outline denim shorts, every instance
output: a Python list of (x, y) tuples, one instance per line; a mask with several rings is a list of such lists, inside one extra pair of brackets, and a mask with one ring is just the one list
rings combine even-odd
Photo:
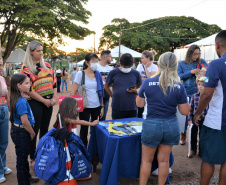
[(142, 144), (147, 146), (154, 147), (161, 145), (159, 144), (168, 145), (178, 145), (179, 143), (180, 137), (180, 133), (179, 126), (177, 118), (160, 118), (162, 119), (157, 118), (153, 118), (151, 119), (147, 119), (143, 121), (142, 131), (141, 138), (141, 142)]

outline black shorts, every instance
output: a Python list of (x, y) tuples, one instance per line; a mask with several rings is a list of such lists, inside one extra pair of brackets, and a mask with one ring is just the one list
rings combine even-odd
[(213, 164), (224, 164), (226, 161), (226, 130), (218, 130), (207, 127), (204, 125), (203, 125), (201, 130), (200, 139), (200, 148), (202, 156), (202, 160), (208, 163)]

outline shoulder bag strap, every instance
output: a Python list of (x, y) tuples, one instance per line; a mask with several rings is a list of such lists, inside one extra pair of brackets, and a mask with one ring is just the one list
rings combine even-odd
[(145, 76), (146, 74), (146, 73), (144, 65), (142, 64), (144, 70)]
[(81, 86), (85, 84), (85, 73), (86, 72), (82, 71), (82, 75)]

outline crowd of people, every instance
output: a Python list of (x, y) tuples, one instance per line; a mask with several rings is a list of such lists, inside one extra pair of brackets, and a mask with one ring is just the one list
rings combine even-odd
[[(139, 184), (146, 185), (151, 172), (151, 167), (154, 156), (157, 150), (158, 170), (158, 183), (161, 185), (165, 184), (169, 171), (169, 157), (173, 146), (178, 144), (185, 145), (186, 139), (187, 126), (193, 124), (191, 136), (191, 149), (189, 159), (197, 154), (197, 143), (199, 147), (199, 155), (202, 159), (200, 185), (208, 185), (214, 171), (214, 164), (221, 164), (219, 184), (226, 185), (226, 93), (226, 68), (225, 64), (226, 56), (226, 30), (222, 30), (216, 37), (215, 42), (216, 52), (219, 57), (208, 65), (206, 61), (200, 58), (201, 50), (197, 45), (190, 45), (184, 60), (178, 63), (175, 53), (169, 52), (164, 53), (159, 57), (158, 65), (154, 65), (154, 52), (144, 51), (141, 56), (141, 61), (136, 70), (132, 67), (134, 63), (133, 56), (127, 52), (120, 57), (120, 66), (113, 69), (110, 65), (112, 58), (110, 50), (102, 51), (100, 62), (97, 55), (89, 52), (85, 57), (82, 71), (77, 72), (75, 67), (69, 78), (69, 73), (65, 66), (62, 71), (58, 69), (55, 73), (51, 66), (43, 60), (43, 45), (37, 41), (32, 41), (28, 46), (20, 74), (14, 74), (11, 79), (10, 92), (9, 96), (5, 80), (0, 75), (0, 184), (6, 180), (5, 175), (13, 171), (6, 166), (6, 150), (8, 143), (9, 120), (11, 124), (11, 137), (14, 144), (17, 158), (16, 163), (18, 185), (27, 185), (40, 179), (30, 175), (29, 166), (34, 168), (36, 143), (38, 132), (41, 139), (48, 131), (54, 105), (58, 102), (57, 97), (57, 92), (64, 91), (64, 86), (68, 92), (68, 79), (72, 80), (73, 88), (72, 94), (77, 94), (80, 88), (84, 87), (84, 91), (88, 102), (83, 111), (78, 113), (77, 108), (77, 101), (72, 98), (68, 97), (63, 100), (59, 110), (62, 115), (62, 124), (67, 128), (74, 124), (81, 125), (80, 137), (86, 147), (88, 146), (88, 128), (99, 123), (99, 120), (105, 120), (108, 111), (109, 99), (112, 98), (112, 119), (117, 119), (137, 117), (142, 117), (145, 104), (147, 108), (147, 115), (143, 122), (141, 135), (142, 151)], [(180, 133), (178, 120), (176, 116), (177, 108), (181, 114), (186, 116), (184, 132)], [(0, 74), (3, 69), (3, 61), (0, 57)], [(57, 117), (54, 127), (59, 129), (59, 121)], [(204, 66), (208, 66), (206, 74), (202, 71)], [(199, 143), (197, 139), (199, 129)]]

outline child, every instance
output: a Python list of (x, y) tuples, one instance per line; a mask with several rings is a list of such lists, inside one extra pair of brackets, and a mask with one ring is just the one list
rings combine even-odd
[[(190, 101), (191, 108), (190, 112), (188, 116), (188, 124), (190, 125), (192, 124), (192, 120), (195, 113), (198, 107), (199, 100), (204, 88), (203, 83), (205, 78), (203, 77), (197, 77), (196, 79), (196, 83), (198, 88), (198, 92), (191, 97), (191, 103)], [(187, 157), (191, 158), (195, 156), (197, 152), (197, 140), (198, 126), (199, 128), (199, 133), (201, 130), (201, 128), (205, 117), (207, 112), (207, 107), (202, 113), (202, 115), (199, 121), (199, 126), (193, 125), (191, 132), (191, 148), (190, 155)], [(199, 156), (201, 156), (200, 150), (199, 151)], [(198, 147), (200, 148), (200, 146)], [(200, 138), (200, 135), (199, 136)]]
[(54, 128), (59, 128), (59, 121), (58, 114), (60, 114), (61, 118), (61, 122), (63, 127), (67, 128), (68, 131), (72, 130), (71, 129), (71, 125), (74, 124), (78, 125), (93, 126), (97, 125), (99, 122), (99, 120), (96, 120), (92, 122), (90, 122), (82, 120), (77, 120), (78, 115), (78, 111), (77, 108), (78, 104), (77, 100), (71, 97), (65, 97), (62, 101), (58, 112), (56, 121), (54, 125)]
[(18, 185), (30, 185), (30, 182), (36, 182), (40, 179), (36, 177), (32, 177), (29, 171), (29, 165), (28, 161), (29, 149), (30, 141), (34, 138), (35, 134), (34, 129), (33, 131), (33, 126), (35, 122), (32, 112), (28, 103), (24, 96), (25, 93), (29, 92), (30, 88), (30, 83), (29, 79), (26, 75), (18, 73), (13, 75), (11, 79), (10, 105), (10, 120), (12, 124), (11, 131), (11, 136), (12, 140), (15, 145), (16, 154), (17, 158), (16, 164)]

